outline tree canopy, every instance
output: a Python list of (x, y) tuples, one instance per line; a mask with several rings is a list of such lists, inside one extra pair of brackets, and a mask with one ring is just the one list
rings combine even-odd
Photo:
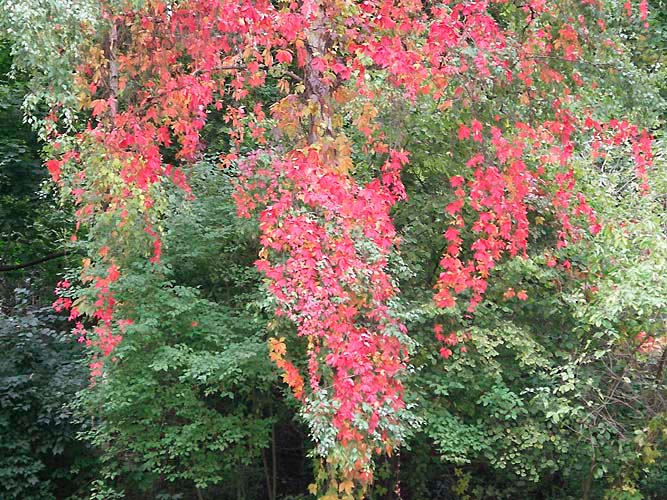
[[(0, 330), (13, 356), (0, 372), (15, 387), (2, 398), (13, 401), (49, 388), (14, 375), (32, 372), (31, 350), (74, 373), (65, 386), (74, 403), (31, 395), (30, 413), (3, 402), (4, 421), (28, 422), (51, 404), (67, 410), (63, 421), (78, 427), (80, 440), (66, 445), (96, 465), (89, 485), (65, 493), (92, 498), (287, 498), (308, 494), (321, 498), (659, 498), (667, 486), (664, 464), (667, 405), (664, 386), (667, 255), (664, 139), (667, 6), (663, 2), (604, 0), (445, 0), (308, 0), (291, 2), (199, 0), (4, 0), (0, 16), (5, 120), (17, 121), (19, 98), (28, 127), (0, 130), (0, 212), (11, 213), (17, 224), (4, 223), (0, 272), (9, 273), (0, 290), (7, 299)], [(23, 498), (61, 497), (43, 478), (31, 490), (7, 481), (7, 494)], [(17, 339), (10, 332), (19, 321), (19, 329), (78, 340), (79, 347)], [(56, 288), (55, 313), (34, 307), (48, 303), (44, 288)], [(27, 462), (21, 474), (37, 478), (41, 459)], [(18, 286), (35, 297), (32, 308), (11, 291)], [(31, 269), (43, 261), (55, 271), (31, 278)], [(84, 357), (89, 368), (89, 381), (74, 367)]]

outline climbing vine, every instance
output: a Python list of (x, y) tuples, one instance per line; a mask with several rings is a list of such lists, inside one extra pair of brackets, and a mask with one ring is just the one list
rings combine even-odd
[[(91, 286), (88, 297), (68, 298), (69, 283), (62, 282), (57, 307), (68, 308), (75, 322), (85, 313), (96, 321), (90, 332), (78, 321), (75, 332), (96, 352), (92, 374), (100, 377), (131, 318), (117, 311), (112, 285), (122, 277), (130, 239), (151, 262), (159, 262), (162, 250), (160, 221), (170, 189), (189, 191), (187, 170), (206, 150), (201, 135), (210, 113), (220, 114), (226, 124), (227, 151), (220, 160), (221, 167), (236, 173), (235, 198), (239, 216), (258, 219), (261, 249), (256, 265), (266, 280), (278, 320), (288, 319), (305, 345), (306, 359), (297, 359), (279, 333), (269, 340), (270, 356), (298, 400), (329, 473), (320, 485), (323, 492), (331, 491), (330, 477), (343, 477), (335, 492), (348, 494), (372, 480), (372, 455), (393, 452), (407, 436), (410, 418), (402, 380), (409, 369), (411, 337), (392, 304), (399, 293), (389, 263), (401, 245), (392, 220), (392, 208), (407, 196), (401, 178), (411, 154), (389, 140), (383, 114), (388, 94), (413, 104), (425, 99), (435, 100), (440, 112), (457, 118), (456, 140), (475, 153), (460, 159), (460, 172), (442, 179), (452, 190), (442, 207), (449, 220), (433, 300), (443, 310), (463, 304), (469, 314), (482, 302), (494, 269), (503, 259), (525, 256), (529, 242), (532, 210), (546, 203), (559, 226), (554, 251), (600, 230), (602, 224), (578, 187), (573, 161), (585, 154), (592, 163), (616, 150), (634, 161), (637, 192), (647, 192), (652, 158), (650, 133), (621, 117), (609, 119), (581, 106), (580, 94), (596, 84), (581, 73), (595, 53), (621, 51), (605, 21), (613, 6), (600, 0), (510, 2), (505, 0), (423, 2), (419, 0), (310, 0), (286, 2), (201, 0), (124, 2), (99, 1), (105, 29), (82, 48), (84, 56), (75, 76), (81, 104), (90, 113), (87, 125), (76, 133), (62, 129), (55, 113), (46, 120), (53, 156), (46, 165), (54, 181), (77, 206), (78, 224), (90, 233), (96, 249), (84, 262), (81, 280)], [(491, 121), (476, 114), (492, 92), (510, 94), (518, 104), (514, 110), (499, 109)], [(648, 15), (646, 0), (625, 3), (626, 22), (643, 29)], [(444, 359), (466, 334), (446, 333), (438, 323), (434, 329)], [(527, 291), (509, 289), (505, 296), (528, 300)], [(548, 253), (548, 266), (570, 266)], [(277, 92), (270, 100), (260, 92), (268, 87)], [(372, 175), (359, 175), (359, 165)]]

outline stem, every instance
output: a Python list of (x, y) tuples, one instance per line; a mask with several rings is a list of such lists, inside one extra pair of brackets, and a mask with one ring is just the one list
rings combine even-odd
[(59, 251), (40, 258), (29, 261), (25, 263), (13, 265), (0, 265), (0, 272), (7, 272), (21, 269), (37, 265), (47, 261), (62, 257), (66, 255), (67, 251)]
[(656, 379), (659, 383), (661, 381), (665, 363), (667, 360), (667, 348), (664, 348), (657, 368), (656, 375)]
[(242, 478), (238, 477), (236, 483), (236, 496), (237, 500), (241, 500), (242, 499), (241, 488), (241, 479)]
[(267, 495), (270, 500), (273, 500), (273, 495), (271, 485), (271, 480), (269, 471), (268, 462), (266, 456), (265, 449), (262, 449), (261, 452), (263, 464), (264, 473), (266, 484), (267, 491)]
[(271, 437), (272, 459), (272, 495), (271, 500), (275, 500), (277, 495), (277, 453), (276, 449), (275, 428), (275, 423), (272, 423)]
[(596, 463), (595, 443), (591, 434), (591, 443), (592, 451), (591, 462), (588, 473), (584, 481), (582, 495), (582, 500), (589, 500), (590, 495), (590, 491), (593, 478), (593, 475)]
[(111, 95), (110, 104), (110, 113), (113, 118), (117, 113), (117, 98), (119, 91), (119, 86), (118, 65), (115, 51), (118, 38), (118, 28), (115, 19), (114, 19), (111, 26), (109, 37), (109, 86)]

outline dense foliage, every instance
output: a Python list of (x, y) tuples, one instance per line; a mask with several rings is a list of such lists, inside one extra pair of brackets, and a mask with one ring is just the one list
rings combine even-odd
[[(667, 401), (665, 390), (667, 279), (666, 176), (664, 147), (667, 89), (660, 56), (667, 48), (667, 6), (663, 1), (475, 2), (287, 2), (3, 0), (2, 8), (0, 175), (2, 226), (0, 344), (8, 355), (0, 362), (1, 496), (12, 498), (563, 498), (658, 499), (667, 491)], [(22, 111), (34, 128), (15, 127)]]

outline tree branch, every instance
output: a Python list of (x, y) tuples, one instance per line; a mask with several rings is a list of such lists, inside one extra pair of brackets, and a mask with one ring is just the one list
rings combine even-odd
[(65, 251), (59, 251), (31, 261), (26, 262), (21, 264), (9, 265), (0, 265), (0, 272), (7, 272), (21, 269), (34, 266), (39, 264), (65, 256), (68, 253)]

